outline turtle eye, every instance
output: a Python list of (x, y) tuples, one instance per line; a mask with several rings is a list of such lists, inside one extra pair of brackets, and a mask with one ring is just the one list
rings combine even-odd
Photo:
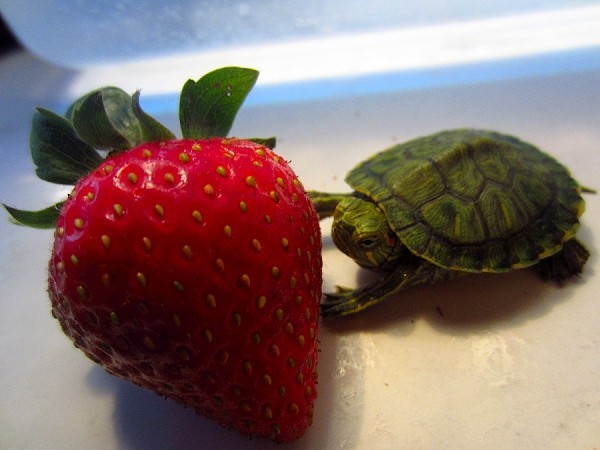
[(379, 239), (374, 237), (368, 237), (360, 240), (359, 243), (360, 247), (367, 250), (376, 247), (379, 243)]

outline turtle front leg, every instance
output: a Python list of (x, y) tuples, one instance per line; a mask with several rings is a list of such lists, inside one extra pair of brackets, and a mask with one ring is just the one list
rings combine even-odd
[(342, 199), (353, 196), (353, 194), (342, 194), (330, 193), (315, 191), (308, 191), (307, 193), (311, 199), (314, 205), (320, 220), (333, 216), (335, 210), (338, 204)]
[(400, 267), (367, 285), (357, 289), (338, 287), (335, 293), (325, 293), (321, 305), (321, 313), (324, 318), (328, 318), (357, 313), (383, 300), (393, 294), (406, 288), (422, 284), (431, 284), (453, 278), (463, 274), (462, 272), (447, 270), (425, 262), (421, 262), (415, 267)]

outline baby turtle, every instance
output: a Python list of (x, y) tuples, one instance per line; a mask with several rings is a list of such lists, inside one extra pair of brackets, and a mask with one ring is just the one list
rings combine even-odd
[(498, 273), (532, 266), (543, 279), (560, 282), (580, 273), (590, 253), (575, 237), (584, 208), (581, 191), (594, 192), (580, 186), (560, 163), (535, 147), (514, 137), (487, 130), (458, 129), (441, 132), (394, 146), (361, 163), (348, 173), (346, 181), (356, 191), (350, 194), (334, 194), (313, 191), (309, 193), (321, 218), (333, 216), (332, 237), (337, 247), (363, 267), (383, 273), (381, 278), (358, 289), (338, 288), (336, 293), (326, 294), (321, 306), (324, 317), (356, 313), (405, 288), (449, 279), (463, 274), (489, 272)]

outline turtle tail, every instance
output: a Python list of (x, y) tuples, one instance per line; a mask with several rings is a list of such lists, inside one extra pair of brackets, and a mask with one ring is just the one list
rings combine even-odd
[(533, 267), (541, 278), (545, 281), (554, 281), (561, 284), (572, 276), (581, 274), (584, 265), (589, 258), (590, 254), (586, 247), (580, 242), (574, 238), (564, 243), (563, 247), (560, 251), (553, 255), (540, 261), (538, 264)]

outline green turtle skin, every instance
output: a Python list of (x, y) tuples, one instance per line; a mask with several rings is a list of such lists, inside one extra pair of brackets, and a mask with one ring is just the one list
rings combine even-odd
[(486, 272), (499, 273), (536, 265), (541, 276), (561, 282), (580, 271), (589, 255), (584, 246), (574, 239), (584, 207), (580, 186), (560, 163), (534, 146), (514, 137), (487, 130), (460, 129), (444, 131), (397, 145), (381, 152), (356, 166), (345, 179), (355, 192), (351, 194), (310, 193), (322, 218), (333, 215), (332, 236), (337, 246), (362, 266), (385, 274), (382, 280), (357, 290), (343, 289), (324, 298), (322, 308), (323, 315), (341, 315), (357, 312), (398, 290), (419, 284), (437, 282), (464, 274)]

